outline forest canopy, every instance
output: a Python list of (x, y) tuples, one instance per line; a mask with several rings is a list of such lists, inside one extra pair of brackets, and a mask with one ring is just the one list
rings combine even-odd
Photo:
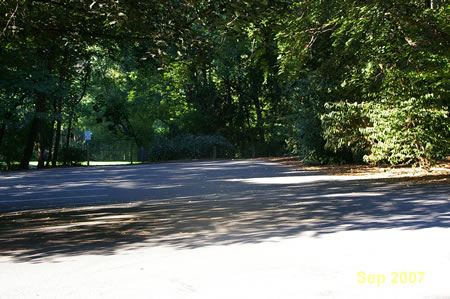
[(135, 154), (153, 161), (186, 158), (205, 158), (213, 153), (221, 157), (246, 157), (294, 154), (311, 163), (336, 163), (405, 164), (427, 166), (450, 155), (449, 87), (450, 29), (448, 0), (359, 1), (299, 1), (159, 0), (106, 1), (60, 0), (3, 0), (0, 10), (0, 159), (6, 167), (28, 168), (30, 160), (37, 160), (40, 167), (70, 164), (84, 156), (84, 130), (92, 131), (91, 150), (100, 152), (107, 148), (132, 148)]

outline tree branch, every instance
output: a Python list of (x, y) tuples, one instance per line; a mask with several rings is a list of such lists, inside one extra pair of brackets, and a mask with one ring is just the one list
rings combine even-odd
[(84, 97), (86, 93), (87, 87), (87, 83), (90, 73), (90, 68), (89, 64), (86, 68), (86, 72), (83, 79), (83, 89), (81, 94), (79, 98), (74, 102), (74, 106), (78, 105)]
[(14, 19), (19, 7), (19, 0), (16, 1), (16, 6), (13, 12), (9, 18), (1, 34), (0, 35), (0, 36), (4, 36), (6, 33), (7, 29), (9, 26), (9, 25), (13, 19)]

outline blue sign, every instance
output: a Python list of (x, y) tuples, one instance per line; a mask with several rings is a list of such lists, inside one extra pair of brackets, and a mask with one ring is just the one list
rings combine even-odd
[(85, 141), (90, 141), (91, 139), (91, 132), (88, 130), (87, 129), (84, 133)]

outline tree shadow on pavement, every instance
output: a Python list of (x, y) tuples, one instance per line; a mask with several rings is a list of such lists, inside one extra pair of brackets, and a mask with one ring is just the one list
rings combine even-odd
[(56, 257), (89, 254), (112, 255), (119, 249), (161, 245), (179, 248), (195, 248), (212, 245), (225, 245), (239, 243), (259, 243), (275, 237), (288, 238), (307, 232), (316, 236), (350, 230), (371, 230), (393, 228), (412, 230), (434, 227), (450, 227), (449, 188), (447, 184), (416, 184), (412, 185), (404, 184), (406, 179), (372, 180), (359, 180), (339, 182), (321, 181), (291, 184), (271, 184), (266, 182), (230, 181), (224, 180), (220, 183), (214, 178), (216, 188), (206, 192), (191, 192), (190, 196), (168, 200), (149, 200), (92, 207), (82, 207), (43, 211), (30, 211), (0, 214), (0, 255), (7, 256), (18, 262), (39, 262), (51, 260)]

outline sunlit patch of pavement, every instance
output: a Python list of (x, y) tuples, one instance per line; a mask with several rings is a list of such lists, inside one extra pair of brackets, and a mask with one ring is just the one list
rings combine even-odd
[[(449, 185), (400, 186), (391, 181), (379, 181), (360, 176), (356, 178), (297, 173), (270, 163), (247, 161), (212, 162), (164, 164), (126, 168), (93, 169), (92, 176), (86, 176), (86, 169), (70, 171), (33, 173), (28, 183), (38, 191), (59, 190), (79, 196), (89, 196), (80, 190), (99, 188), (97, 195), (108, 194), (106, 198), (73, 202), (54, 201), (54, 206), (45, 206), (46, 201), (38, 201), (32, 206), (21, 206), (0, 215), (0, 298), (445, 298), (449, 297), (450, 239)], [(41, 185), (45, 174), (61, 179), (56, 190)], [(35, 197), (20, 188), (4, 188), (12, 193), (18, 191), (23, 200), (47, 197)], [(394, 282), (394, 273), (409, 275), (406, 280)], [(21, 178), (28, 178), (25, 172), (10, 180), (22, 184)], [(423, 280), (411, 279), (424, 272)], [(66, 184), (62, 175), (67, 173)], [(375, 278), (384, 277), (383, 283)], [(128, 196), (124, 202), (117, 201)]]
[[(0, 280), (2, 284), (1, 298), (201, 298), (447, 298), (450, 293), (448, 281), (448, 271), (450, 264), (448, 230), (439, 227), (417, 231), (411, 231), (395, 229), (367, 231), (345, 231), (315, 238), (314, 232), (305, 232), (293, 238), (273, 238), (257, 244), (233, 244), (225, 246), (210, 246), (193, 249), (179, 249), (168, 246), (139, 246), (124, 247), (113, 255), (84, 255), (56, 258), (50, 263), (9, 263), (7, 258), (1, 258)], [(393, 282), (393, 272), (425, 272), (422, 282)], [(357, 281), (362, 270), (367, 275), (385, 275), (385, 281), (381, 284)]]

